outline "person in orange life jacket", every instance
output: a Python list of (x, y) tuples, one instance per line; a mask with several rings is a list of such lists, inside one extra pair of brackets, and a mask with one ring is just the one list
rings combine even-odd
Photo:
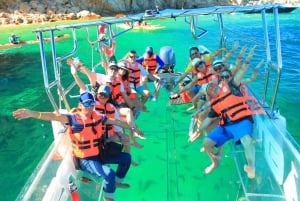
[[(210, 98), (210, 103), (211, 109), (207, 117), (198, 129), (197, 133), (199, 133), (211, 124), (215, 118), (219, 118), (219, 126), (212, 130), (207, 136), (204, 142), (204, 147), (212, 161), (212, 164), (206, 168), (205, 173), (209, 173), (219, 165), (219, 160), (223, 145), (227, 141), (233, 138), (236, 144), (241, 143), (244, 147), (247, 163), (244, 167), (244, 170), (247, 174), (248, 178), (255, 178), (255, 150), (252, 137), (253, 129), (253, 111), (250, 110), (245, 98), (239, 89), (240, 85), (254, 53), (255, 47), (253, 47), (244, 62), (241, 68), (237, 72), (233, 78), (229, 80), (230, 74), (227, 69), (221, 72), (221, 81), (219, 85), (215, 83), (210, 83), (207, 88), (207, 94)], [(220, 148), (217, 152), (214, 151), (214, 147)]]
[(230, 69), (224, 69), (221, 73), (220, 79), (227, 83), (231, 88), (233, 94), (239, 96), (243, 96), (245, 97), (250, 109), (252, 110), (254, 114), (259, 114), (264, 113), (261, 106), (256, 100), (253, 96), (249, 95), (248, 92), (247, 88), (245, 87), (248, 83), (253, 82), (256, 78), (258, 71), (258, 69), (262, 66), (263, 62), (263, 59), (260, 63), (259, 62), (255, 68), (254, 68), (250, 78), (246, 78), (241, 80), (240, 85), (236, 85), (234, 82), (234, 80), (231, 72)]
[(109, 64), (109, 68), (107, 68), (111, 70), (114, 69), (115, 73), (113, 73), (112, 78), (112, 84), (110, 85), (112, 96), (113, 101), (116, 103), (116, 107), (118, 110), (122, 119), (124, 119), (131, 127), (135, 128), (134, 132), (133, 133), (130, 129), (129, 131), (132, 137), (132, 139), (135, 143), (134, 145), (139, 148), (142, 148), (142, 145), (138, 144), (135, 140), (134, 138), (137, 137), (141, 139), (146, 139), (144, 136), (143, 132), (139, 129), (138, 128), (136, 124), (132, 109), (128, 106), (123, 96), (126, 93), (121, 94), (123, 93), (121, 92), (125, 92), (124, 87), (124, 86), (117, 75), (118, 67), (117, 63), (113, 62)]
[[(220, 75), (220, 73), (223, 69), (227, 69), (228, 67), (222, 60), (218, 59), (213, 61), (212, 68), (210, 72), (214, 75), (214, 79), (213, 79), (209, 82), (215, 82), (217, 83), (219, 79)], [(194, 106), (198, 106), (197, 107), (197, 109), (200, 109), (203, 105), (205, 102), (205, 98), (202, 96), (206, 96), (206, 85), (209, 83), (204, 83), (201, 88), (195, 96), (191, 100)], [(196, 108), (192, 108), (195, 109), (196, 109)]]
[[(189, 49), (189, 61), (184, 73), (176, 80), (174, 87), (175, 87), (185, 79), (183, 78), (185, 78), (192, 73), (193, 69), (193, 67), (192, 63), (193, 59), (198, 58), (205, 61), (206, 67), (211, 67), (213, 59), (224, 51), (228, 51), (227, 50), (226, 48), (221, 48), (214, 52), (215, 53), (210, 53), (208, 50), (203, 48), (199, 49), (198, 47), (194, 46)], [(181, 87), (181, 85), (178, 86)]]
[[(194, 106), (191, 108), (189, 109), (195, 109), (196, 106), (198, 110), (207, 102), (207, 98), (206, 89), (208, 84), (212, 82), (218, 83), (218, 80), (220, 76), (219, 74), (222, 69), (227, 68), (227, 67), (223, 62), (222, 60), (215, 60), (213, 63), (213, 71), (211, 71), (215, 77), (215, 79), (212, 79), (210, 82), (203, 84), (197, 94), (191, 100)], [(202, 123), (203, 120), (207, 117), (209, 110), (207, 107), (206, 109), (200, 112), (197, 112), (192, 115), (196, 121), (197, 124), (193, 125), (200, 127)], [(195, 133), (194, 134), (193, 129), (189, 131), (189, 137), (188, 141), (191, 142), (197, 133)], [(213, 124), (205, 130), (207, 131), (205, 132), (209, 132), (209, 130), (216, 126)]]
[(159, 81), (159, 79), (145, 70), (143, 66), (140, 63), (136, 62), (136, 59), (137, 55), (135, 50), (130, 50), (128, 54), (126, 56), (126, 60), (128, 67), (130, 71), (129, 76), (130, 87), (136, 91), (138, 91), (137, 92), (141, 98), (141, 102), (145, 105), (150, 96), (150, 91), (146, 88), (145, 88), (143, 84), (143, 80), (147, 77), (148, 77), (153, 80)]
[[(119, 114), (117, 110), (113, 104), (109, 102), (110, 96), (111, 94), (110, 87), (106, 85), (101, 85), (98, 90), (96, 95), (95, 110), (110, 117), (120, 120), (120, 118)], [(125, 151), (126, 152), (130, 154), (131, 150), (130, 148), (131, 144), (128, 137), (124, 133), (122, 128), (117, 126), (109, 125), (105, 125), (108, 130), (110, 137), (107, 141), (119, 141), (124, 145)], [(139, 145), (135, 140), (135, 138), (133, 138), (132, 146), (133, 145), (139, 147), (143, 145)], [(138, 165), (132, 158), (131, 163), (134, 167)]]
[[(102, 114), (108, 115), (108, 116), (118, 120), (120, 120), (120, 118), (119, 114), (117, 110), (113, 104), (109, 102), (111, 94), (110, 89), (110, 87), (106, 85), (101, 85), (97, 90), (97, 92), (95, 92), (95, 109)], [(109, 125), (105, 125), (105, 129), (107, 126), (110, 137), (108, 141), (120, 141), (124, 146), (126, 152), (130, 154), (130, 147), (131, 145), (127, 136), (120, 127), (116, 126)], [(71, 72), (73, 76), (75, 81), (79, 87), (81, 92), (83, 92), (88, 90), (80, 78), (78, 77), (76, 69), (73, 64), (72, 61), (68, 61), (68, 63), (71, 67)], [(136, 162), (132, 160), (131, 164), (135, 166), (138, 164)], [(134, 141), (133, 145), (137, 145), (135, 146), (140, 147), (143, 145), (138, 146), (139, 144)], [(109, 82), (109, 80), (106, 81)]]
[[(137, 137), (141, 139), (147, 139), (143, 136), (144, 134), (143, 133), (136, 125), (132, 110), (128, 107), (120, 91), (124, 91), (124, 87), (122, 83), (120, 81), (118, 77), (116, 77), (118, 69), (117, 63), (115, 61), (111, 61), (113, 62), (110, 62), (106, 70), (107, 70), (107, 75), (93, 72), (89, 70), (80, 62), (74, 67), (87, 75), (89, 79), (94, 91), (96, 92), (99, 86), (103, 84), (109, 85), (111, 90), (111, 94), (112, 100), (118, 111), (122, 119), (123, 116), (126, 120), (126, 121), (134, 131), (130, 130), (129, 131), (131, 135), (132, 136)], [(134, 145), (139, 148), (143, 146), (137, 143)]]
[(139, 101), (137, 92), (133, 89), (130, 87), (129, 76), (129, 69), (126, 61), (121, 61), (119, 62), (118, 63), (118, 76), (124, 87), (124, 91), (121, 91), (122, 95), (129, 107), (133, 110), (135, 116), (137, 112), (143, 111), (147, 111), (147, 110), (146, 106)]
[[(176, 93), (174, 94), (178, 96), (181, 93), (185, 91), (187, 91), (187, 94), (191, 100), (200, 90), (202, 85), (203, 85), (213, 80), (213, 79), (217, 79), (215, 77), (206, 66), (205, 61), (198, 58), (194, 58), (192, 62), (193, 68), (193, 74), (194, 76), (191, 82), (187, 85), (182, 88)], [(187, 111), (197, 108), (197, 105), (193, 105), (193, 106), (187, 109)], [(206, 97), (204, 96), (203, 96), (200, 98), (204, 101), (206, 101)]]
[[(230, 88), (226, 83), (222, 81), (221, 87), (214, 83), (208, 84), (208, 94), (211, 98), (211, 110), (199, 129), (198, 132), (210, 125), (210, 124), (215, 118), (219, 118), (220, 122), (219, 125), (208, 134), (204, 141), (204, 146), (205, 150), (212, 161), (212, 164), (205, 169), (205, 173), (208, 174), (218, 167), (219, 163), (220, 155), (220, 151), (225, 143), (233, 138), (236, 144), (242, 144), (245, 151), (245, 155), (247, 163), (244, 167), (244, 170), (247, 174), (248, 178), (255, 178), (255, 150), (252, 138), (253, 128), (253, 124), (252, 113), (245, 102), (244, 97), (239, 97), (231, 93)], [(219, 150), (215, 151), (214, 147), (219, 148)]]
[[(80, 94), (77, 113), (61, 114), (50, 112), (42, 112), (25, 109), (18, 109), (13, 112), (13, 118), (20, 120), (28, 118), (34, 118), (49, 121), (58, 121), (68, 125), (68, 133), (71, 139), (73, 153), (79, 160), (80, 167), (82, 170), (101, 177), (105, 180), (103, 188), (105, 201), (114, 201), (114, 193), (117, 187), (129, 187), (129, 185), (122, 183), (130, 167), (131, 159), (130, 154), (122, 152), (119, 156), (112, 158), (106, 159), (102, 162), (100, 161), (99, 154), (99, 148), (98, 148), (101, 138), (104, 134), (102, 126), (106, 124), (112, 124), (127, 128), (129, 127), (126, 123), (109, 118), (102, 114), (101, 114), (94, 110), (94, 106), (95, 104), (93, 95), (88, 92)], [(116, 172), (104, 164), (118, 164)]]
[[(238, 43), (236, 42), (230, 52), (229, 50), (223, 59), (217, 59), (213, 61), (212, 67), (212, 71), (211, 71), (215, 76), (217, 79), (212, 80), (214, 81), (218, 81), (218, 83), (221, 78), (220, 77), (220, 72), (224, 70), (228, 69), (231, 75), (235, 75), (237, 71), (240, 67), (242, 63), (241, 64), (242, 57), (245, 53), (247, 48), (245, 47), (242, 48), (236, 60), (235, 66), (230, 65), (230, 67), (226, 63), (226, 61), (230, 58), (232, 54), (238, 47)], [(254, 81), (257, 75), (257, 69), (259, 69), (263, 63), (263, 61), (261, 61), (255, 68), (252, 73), (251, 78), (247, 78), (242, 80), (241, 83), (244, 84)], [(199, 98), (200, 97), (206, 94), (206, 87), (204, 84), (203, 86), (196, 96), (195, 95), (191, 102), (194, 102), (198, 100)], [(198, 101), (198, 103), (198, 109), (202, 106), (200, 103), (200, 106)], [(247, 58), (250, 59), (252, 58)], [(233, 70), (233, 74), (232, 72)]]
[[(253, 56), (255, 47), (251, 50), (246, 60), (245, 64), (241, 67), (242, 63), (240, 62), (242, 57), (245, 53), (247, 49), (247, 47), (243, 47), (240, 52), (236, 60), (236, 66), (233, 68), (235, 72), (235, 75), (239, 70), (240, 72), (237, 81), (234, 81), (238, 84), (233, 84), (233, 82), (229, 82), (231, 89), (233, 93), (238, 95), (239, 97), (241, 94), (240, 89), (240, 85), (251, 81), (252, 79), (246, 78), (248, 79), (241, 79), (244, 75), (248, 65)], [(226, 82), (231, 81), (234, 76), (228, 66), (221, 60), (218, 59), (213, 61), (213, 71), (216, 76), (219, 80), (212, 80), (216, 83), (218, 83), (222, 80)], [(197, 119), (198, 126), (200, 126), (203, 120), (207, 116), (209, 107), (209, 102), (202, 102), (202, 103), (201, 107), (198, 101), (199, 106), (198, 111), (191, 116)], [(209, 97), (207, 94), (207, 87), (208, 83), (204, 85), (203, 85), (201, 89), (198, 93), (193, 99), (200, 97), (205, 95), (208, 99)], [(188, 135), (190, 136), (188, 141), (192, 142), (202, 134), (193, 133)], [(206, 128), (206, 133), (208, 133), (211, 129), (215, 127), (217, 123), (217, 121), (213, 122), (213, 124), (212, 122), (208, 128)], [(236, 50), (238, 44), (234, 44), (233, 50)], [(263, 62), (259, 63), (255, 69), (257, 69), (263, 64), (261, 63)], [(255, 76), (256, 78), (256, 74), (254, 72), (254, 76), (252, 73), (252, 77)], [(221, 77), (220, 73), (222, 73), (223, 77)]]
[(161, 58), (154, 52), (152, 47), (148, 46), (147, 48), (146, 46), (145, 52), (142, 56), (136, 59), (136, 62), (140, 63), (149, 73), (153, 74), (157, 74), (160, 69), (164, 67), (165, 64)]
[(150, 78), (152, 77), (147, 76), (143, 81), (143, 84), (147, 90), (148, 88), (147, 82), (149, 81), (149, 79), (155, 81), (154, 83), (155, 87), (155, 91), (153, 96), (151, 98), (152, 101), (156, 101), (158, 97), (161, 85), (159, 81), (159, 77), (155, 75), (157, 74), (159, 70), (163, 68), (165, 64), (159, 56), (155, 53), (154, 52), (152, 47), (148, 46), (148, 48), (147, 46), (144, 54), (140, 57), (135, 61), (143, 65), (144, 68), (151, 74), (156, 78), (154, 79)]

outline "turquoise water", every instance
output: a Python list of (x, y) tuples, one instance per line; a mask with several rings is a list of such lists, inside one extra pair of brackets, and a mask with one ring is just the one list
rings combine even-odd
[[(37, 45), (28, 45), (19, 48), (7, 50), (0, 50), (0, 89), (2, 97), (2, 107), (1, 114), (0, 157), (1, 164), (0, 171), (0, 200), (6, 201), (15, 199), (25, 182), (52, 141), (51, 128), (49, 123), (35, 120), (16, 121), (10, 116), (13, 110), (22, 107), (38, 110), (47, 111), (52, 109), (44, 90), (41, 71), (39, 49)], [(168, 27), (169, 28), (151, 32), (133, 31), (121, 36), (117, 40), (117, 58), (121, 58), (128, 50), (135, 49), (141, 55), (147, 45), (152, 45), (156, 51), (162, 46), (169, 45), (173, 46), (176, 56), (176, 71), (182, 71), (188, 59), (188, 47), (202, 44), (213, 50), (218, 46), (217, 36), (211, 23), (203, 20), (201, 26), (207, 28), (209, 33), (202, 39), (194, 42), (189, 32), (189, 28), (179, 17), (176, 22), (172, 19), (154, 22)], [(300, 144), (299, 124), (298, 124), (300, 96), (298, 79), (300, 72), (299, 67), (300, 59), (298, 51), (300, 30), (300, 11), (280, 16), (283, 63), (283, 71), (277, 99), (277, 104), (280, 111), (287, 119), (287, 128)], [(157, 160), (146, 161), (144, 157), (151, 157), (150, 153), (157, 151), (165, 151), (149, 145), (160, 144), (165, 139), (159, 131), (165, 124), (164, 118), (165, 106), (162, 102), (156, 103), (148, 102), (150, 111), (160, 111), (158, 118), (157, 128), (150, 130), (146, 117), (142, 115), (138, 122), (141, 127), (148, 129), (148, 140), (144, 142), (145, 148), (139, 151), (134, 156), (142, 165), (134, 169), (134, 174), (130, 171), (129, 180), (144, 174), (151, 174), (159, 169), (151, 169), (154, 162), (159, 166), (163, 159), (156, 153)], [(217, 173), (204, 177), (195, 173), (185, 179), (183, 184), (188, 192), (189, 183), (193, 184), (192, 189), (206, 185), (195, 198), (204, 201), (203, 194), (207, 195), (210, 201), (214, 198), (214, 190), (219, 189), (221, 184), (227, 184), (231, 182), (232, 186), (236, 187), (235, 180), (231, 181), (229, 173), (221, 182)], [(247, 35), (255, 35), (258, 39), (262, 38), (262, 33), (257, 32), (259, 17), (255, 15), (248, 15), (239, 14), (227, 16), (231, 22), (225, 25), (243, 24), (242, 31)], [(6, 43), (6, 36), (12, 31), (21, 36), (25, 40), (35, 39), (30, 27), (25, 27), (24, 29), (14, 28), (1, 29), (0, 43)], [(86, 49), (78, 55), (86, 64), (91, 63), (91, 54), (86, 54), (94, 49), (88, 46), (83, 32), (79, 39), (80, 43), (86, 44)], [(191, 113), (185, 112), (186, 106), (179, 106), (172, 113), (179, 122)], [(141, 190), (153, 186), (153, 183), (147, 183), (139, 188), (133, 187), (129, 194), (138, 193), (140, 200), (150, 200), (141, 195)], [(196, 143), (190, 146), (184, 142), (185, 136), (178, 146), (189, 151), (200, 148)], [(193, 158), (198, 156), (186, 154), (184, 156), (191, 165), (182, 167), (189, 171), (194, 170)], [(163, 200), (157, 192), (159, 186), (147, 192), (154, 197), (150, 199)], [(225, 194), (222, 200), (233, 200), (236, 193), (235, 189)], [(222, 171), (232, 171), (233, 165), (232, 161), (226, 161)], [(58, 51), (62, 52), (69, 47), (64, 45), (68, 41), (60, 41)], [(262, 81), (259, 77), (253, 85), (257, 90)], [(258, 62), (261, 58), (259, 47), (254, 60)], [(126, 196), (126, 192), (122, 191), (117, 197)], [(164, 177), (164, 175), (156, 174), (152, 177)], [(181, 126), (187, 130), (189, 121), (185, 125)], [(168, 99), (165, 94), (161, 98)], [(205, 164), (198, 168), (204, 169)], [(94, 54), (97, 60), (97, 53)], [(208, 189), (207, 193), (203, 189)]]

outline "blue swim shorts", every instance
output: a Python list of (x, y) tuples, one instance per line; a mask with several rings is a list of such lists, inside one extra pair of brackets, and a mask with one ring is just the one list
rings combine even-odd
[(246, 119), (239, 121), (238, 122), (223, 126), (219, 126), (212, 130), (207, 136), (207, 138), (215, 142), (216, 142), (216, 147), (220, 147), (221, 146), (226, 142), (232, 139), (234, 139), (235, 144), (240, 144), (240, 140), (243, 136), (248, 135), (252, 136), (253, 130), (253, 123), (247, 117)]

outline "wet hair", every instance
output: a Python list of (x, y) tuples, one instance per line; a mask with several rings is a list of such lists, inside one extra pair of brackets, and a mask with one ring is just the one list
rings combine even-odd
[(125, 70), (125, 74), (123, 75), (122, 76), (122, 80), (128, 80), (129, 76), (129, 70)]
[(191, 53), (193, 51), (195, 51), (199, 52), (199, 48), (195, 46), (193, 47), (192, 47), (189, 49), (190, 57), (192, 56)]
[(134, 50), (130, 50), (129, 53), (136, 54), (136, 51)]

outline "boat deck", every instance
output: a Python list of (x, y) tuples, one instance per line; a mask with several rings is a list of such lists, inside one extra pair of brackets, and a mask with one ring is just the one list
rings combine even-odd
[[(189, 123), (191, 112), (185, 112), (190, 105), (185, 104), (175, 105), (170, 105), (168, 92), (162, 88), (158, 102), (148, 102), (147, 105), (150, 112), (142, 113), (136, 122), (145, 133), (146, 140), (137, 140), (145, 146), (141, 149), (132, 148), (132, 158), (140, 165), (131, 167), (124, 182), (132, 186), (128, 189), (116, 189), (115, 200), (129, 201), (136, 200), (143, 200), (174, 201), (178, 200), (189, 201), (207, 201), (216, 199), (230, 201), (234, 200), (241, 201), (247, 200), (256, 201), (298, 201), (297, 194), (300, 185), (296, 169), (300, 169), (299, 155), (294, 154), (277, 128), (269, 131), (269, 125), (273, 126), (266, 115), (260, 115), (255, 118), (256, 162), (256, 179), (248, 179), (243, 170), (245, 162), (243, 149), (230, 143), (226, 144), (219, 167), (210, 174), (204, 174), (204, 170), (210, 163), (208, 156), (200, 151), (202, 147), (203, 137), (192, 143), (187, 143)], [(34, 179), (39, 178), (38, 183), (31, 185), (32, 190), (24, 188), (24, 192), (34, 191), (29, 200), (48, 200), (49, 196), (53, 200), (68, 200), (69, 193), (62, 188), (67, 189), (67, 183), (70, 175), (77, 185), (81, 200), (101, 200), (102, 180), (82, 172), (75, 172), (72, 161), (67, 154), (71, 150), (66, 147), (67, 138), (62, 134), (49, 150), (48, 157), (42, 161), (38, 174), (34, 174)], [(265, 125), (263, 132), (258, 132), (258, 122)], [(66, 186), (60, 186), (63, 182)], [(65, 164), (58, 168), (61, 163)], [(113, 164), (109, 166), (116, 168)], [(287, 192), (290, 198), (286, 197)], [(61, 194), (54, 193), (61, 192)]]

